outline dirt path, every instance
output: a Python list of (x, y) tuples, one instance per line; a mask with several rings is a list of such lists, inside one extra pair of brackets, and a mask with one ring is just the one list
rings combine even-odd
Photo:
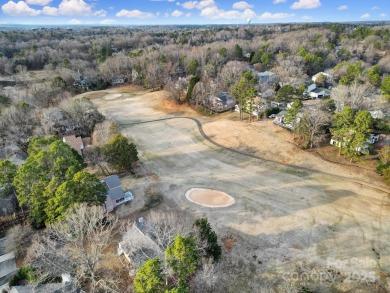
[[(149, 170), (153, 172), (164, 187), (164, 194), (180, 208), (196, 217), (207, 216), (219, 235), (234, 234), (237, 239), (231, 253), (248, 267), (254, 268), (248, 274), (251, 280), (260, 279), (266, 281), (284, 280), (285, 273), (294, 271), (297, 265), (306, 263), (322, 268), (334, 263), (338, 270), (375, 275), (376, 280), (380, 280), (390, 272), (390, 207), (389, 190), (376, 177), (325, 161), (292, 145), (288, 133), (266, 121), (249, 124), (234, 120), (232, 114), (224, 114), (216, 118), (201, 117), (189, 109), (170, 107), (168, 111), (164, 106), (166, 96), (163, 92), (149, 93), (138, 92), (138, 94), (123, 93), (122, 97), (110, 100), (99, 98), (92, 99), (103, 113), (121, 123), (123, 132), (134, 137), (141, 152), (141, 159)], [(191, 188), (209, 188), (226, 192), (237, 201), (232, 207), (216, 209), (202, 207), (188, 201), (185, 197), (185, 191)]]

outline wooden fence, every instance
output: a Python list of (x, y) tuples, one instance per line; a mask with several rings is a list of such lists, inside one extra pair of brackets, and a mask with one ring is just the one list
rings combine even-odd
[(15, 212), (15, 213), (11, 215), (5, 216), (0, 217), (0, 232), (4, 232), (5, 231), (9, 228), (14, 226), (18, 224), (25, 223), (23, 222), (27, 221), (27, 216), (25, 211), (24, 213), (20, 211), (21, 212)]

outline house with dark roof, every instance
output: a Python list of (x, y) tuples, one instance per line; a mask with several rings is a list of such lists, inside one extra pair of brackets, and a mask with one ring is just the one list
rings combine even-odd
[(112, 212), (116, 207), (117, 206), (126, 202), (133, 200), (134, 198), (133, 194), (129, 191), (124, 192), (122, 189), (121, 182), (118, 176), (116, 175), (110, 175), (112, 176), (105, 177), (101, 182), (105, 184), (107, 189), (107, 196), (105, 204), (105, 208), (106, 212)]

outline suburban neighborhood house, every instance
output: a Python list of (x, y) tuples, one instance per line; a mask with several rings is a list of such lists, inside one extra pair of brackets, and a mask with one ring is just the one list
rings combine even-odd
[(216, 95), (210, 96), (206, 99), (205, 103), (207, 107), (214, 111), (220, 112), (233, 109), (235, 107), (236, 101), (228, 92), (218, 92)]
[(333, 82), (333, 77), (329, 74), (323, 72), (319, 72), (312, 77), (312, 81), (315, 83), (323, 83), (323, 82), (329, 85), (331, 85)]
[(15, 256), (13, 252), (11, 252), (0, 256), (0, 287), (7, 283), (15, 273), (17, 269), (16, 264)]
[(326, 96), (326, 93), (324, 89), (318, 88), (316, 84), (313, 84), (309, 85), (307, 89), (306, 89), (304, 93), (312, 98), (316, 99), (318, 98), (322, 98)]
[[(365, 144), (356, 148), (356, 152), (357, 151), (363, 154), (368, 154), (369, 152), (369, 147), (378, 141), (380, 136), (379, 134), (369, 133)], [(330, 140), (330, 144), (335, 146), (340, 147), (340, 142), (336, 140), (332, 139)], [(347, 140), (345, 139), (342, 144), (343, 147), (345, 147), (347, 142)]]
[(266, 72), (262, 72), (258, 73), (259, 84), (270, 83), (278, 82), (277, 81), (277, 77), (275, 73), (268, 71), (264, 71)]
[(66, 143), (72, 148), (79, 153), (79, 155), (83, 156), (83, 151), (91, 147), (91, 141), (89, 137), (84, 138), (78, 137), (77, 137), (74, 135), (63, 136), (63, 142)]
[(133, 194), (129, 191), (125, 192), (122, 189), (121, 182), (118, 176), (116, 175), (111, 175), (100, 181), (105, 184), (107, 188), (107, 196), (105, 204), (105, 209), (108, 213), (113, 211), (116, 207), (117, 206), (126, 202), (133, 200), (134, 198)]
[(123, 236), (122, 240), (118, 246), (118, 256), (123, 254), (132, 267), (132, 270), (129, 271), (130, 275), (135, 275), (138, 268), (148, 259), (160, 256), (164, 254), (156, 243), (144, 232), (145, 228), (144, 218), (140, 218), (139, 220), (135, 222), (129, 227), (127, 231)]

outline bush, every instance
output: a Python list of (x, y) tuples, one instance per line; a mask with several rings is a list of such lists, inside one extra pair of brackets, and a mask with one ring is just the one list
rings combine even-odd
[(37, 278), (34, 268), (30, 267), (32, 266), (26, 265), (28, 266), (24, 266), (18, 269), (16, 273), (11, 279), (9, 282), (9, 286), (15, 286), (19, 284), (20, 282), (25, 280), (29, 283), (34, 282)]
[(373, 129), (376, 131), (387, 133), (390, 133), (390, 121), (385, 119), (374, 119), (373, 124)]
[(277, 108), (269, 108), (261, 112), (259, 112), (258, 116), (260, 117), (264, 117), (262, 116), (266, 115), (266, 117), (268, 117), (273, 114), (277, 114), (281, 111), (280, 108), (276, 107)]

